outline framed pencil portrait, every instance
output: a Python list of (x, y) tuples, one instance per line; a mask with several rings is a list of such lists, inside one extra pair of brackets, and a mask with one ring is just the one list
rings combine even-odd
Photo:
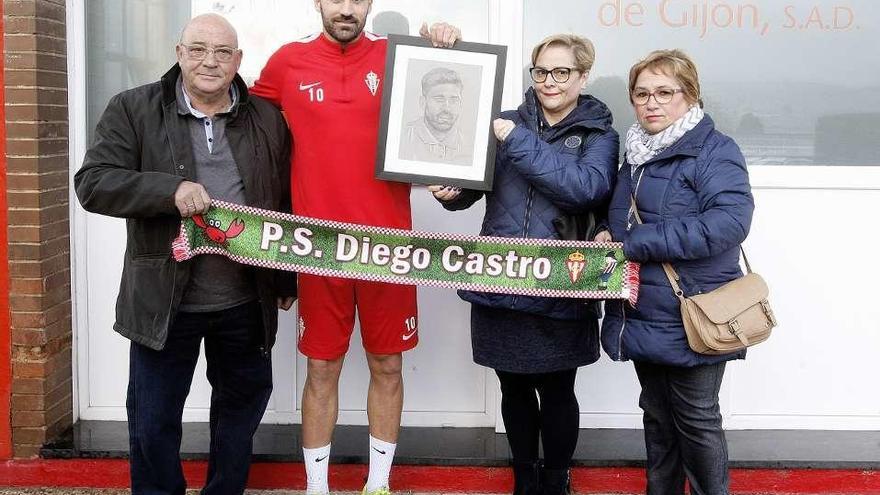
[(377, 154), (376, 176), (381, 179), (429, 185), (451, 185), (481, 190), (492, 190), (496, 143), (491, 121), (499, 115), (506, 57), (506, 46), (461, 42), (457, 42), (453, 48), (433, 48), (429, 40), (418, 37), (389, 35)]

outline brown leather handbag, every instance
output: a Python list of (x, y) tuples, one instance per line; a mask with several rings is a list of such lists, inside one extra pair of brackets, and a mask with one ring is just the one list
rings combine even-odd
[(679, 277), (670, 264), (664, 262), (663, 266), (672, 287), (681, 303), (681, 314), (689, 345), (695, 352), (703, 354), (722, 354), (736, 351), (767, 340), (777, 323), (775, 316), (768, 302), (769, 289), (762, 277), (752, 271), (745, 254), (741, 249), (747, 268), (747, 274), (707, 293), (685, 297), (678, 283)]
[[(773, 327), (777, 326), (777, 321), (768, 301), (769, 289), (763, 278), (752, 270), (744, 251), (740, 247), (748, 274), (729, 282), (710, 292), (686, 297), (678, 284), (680, 278), (669, 262), (662, 265), (672, 287), (681, 304), (680, 308), (683, 324), (690, 348), (697, 353), (714, 355), (734, 352), (767, 340)], [(633, 214), (638, 223), (642, 223), (633, 197), (632, 200)]]

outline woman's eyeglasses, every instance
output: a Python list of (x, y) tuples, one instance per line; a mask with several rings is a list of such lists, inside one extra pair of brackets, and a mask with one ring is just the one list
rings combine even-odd
[(652, 92), (642, 89), (638, 89), (632, 92), (631, 95), (632, 102), (636, 105), (644, 105), (648, 103), (649, 99), (653, 96), (657, 104), (666, 104), (672, 101), (676, 93), (681, 93), (685, 91), (680, 88), (659, 88)]
[(532, 80), (536, 83), (542, 83), (546, 81), (549, 74), (556, 83), (564, 83), (568, 81), (573, 71), (578, 69), (565, 67), (558, 67), (550, 69), (547, 69), (539, 67), (532, 67), (529, 71)]

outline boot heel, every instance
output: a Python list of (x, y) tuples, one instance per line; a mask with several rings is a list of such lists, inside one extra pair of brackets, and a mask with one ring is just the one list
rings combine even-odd
[(545, 468), (541, 470), (541, 495), (572, 495), (570, 469), (553, 469)]
[(514, 462), (512, 466), (514, 475), (514, 495), (540, 495), (539, 475), (540, 467), (539, 462), (526, 463)]

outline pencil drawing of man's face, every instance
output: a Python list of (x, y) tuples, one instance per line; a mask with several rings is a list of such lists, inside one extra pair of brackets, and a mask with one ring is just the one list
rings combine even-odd
[(461, 89), (458, 85), (446, 83), (437, 85), (430, 88), (424, 97), (425, 101), (425, 107), (424, 116), (428, 125), (437, 130), (442, 131), (447, 131), (453, 127), (457, 121), (461, 111)]
[(422, 162), (442, 163), (450, 165), (471, 165), (473, 161), (473, 138), (476, 115), (470, 99), (474, 82), (480, 79), (479, 68), (460, 64), (438, 65), (436, 61), (411, 61), (407, 78), (406, 110), (402, 113), (400, 142), (398, 153), (399, 159)]
[(458, 74), (454, 71), (442, 68), (437, 68), (427, 73), (422, 79), (422, 96), (421, 101), (424, 112), (425, 123), (435, 131), (447, 132), (455, 125), (461, 112), (462, 102), (462, 83)]

